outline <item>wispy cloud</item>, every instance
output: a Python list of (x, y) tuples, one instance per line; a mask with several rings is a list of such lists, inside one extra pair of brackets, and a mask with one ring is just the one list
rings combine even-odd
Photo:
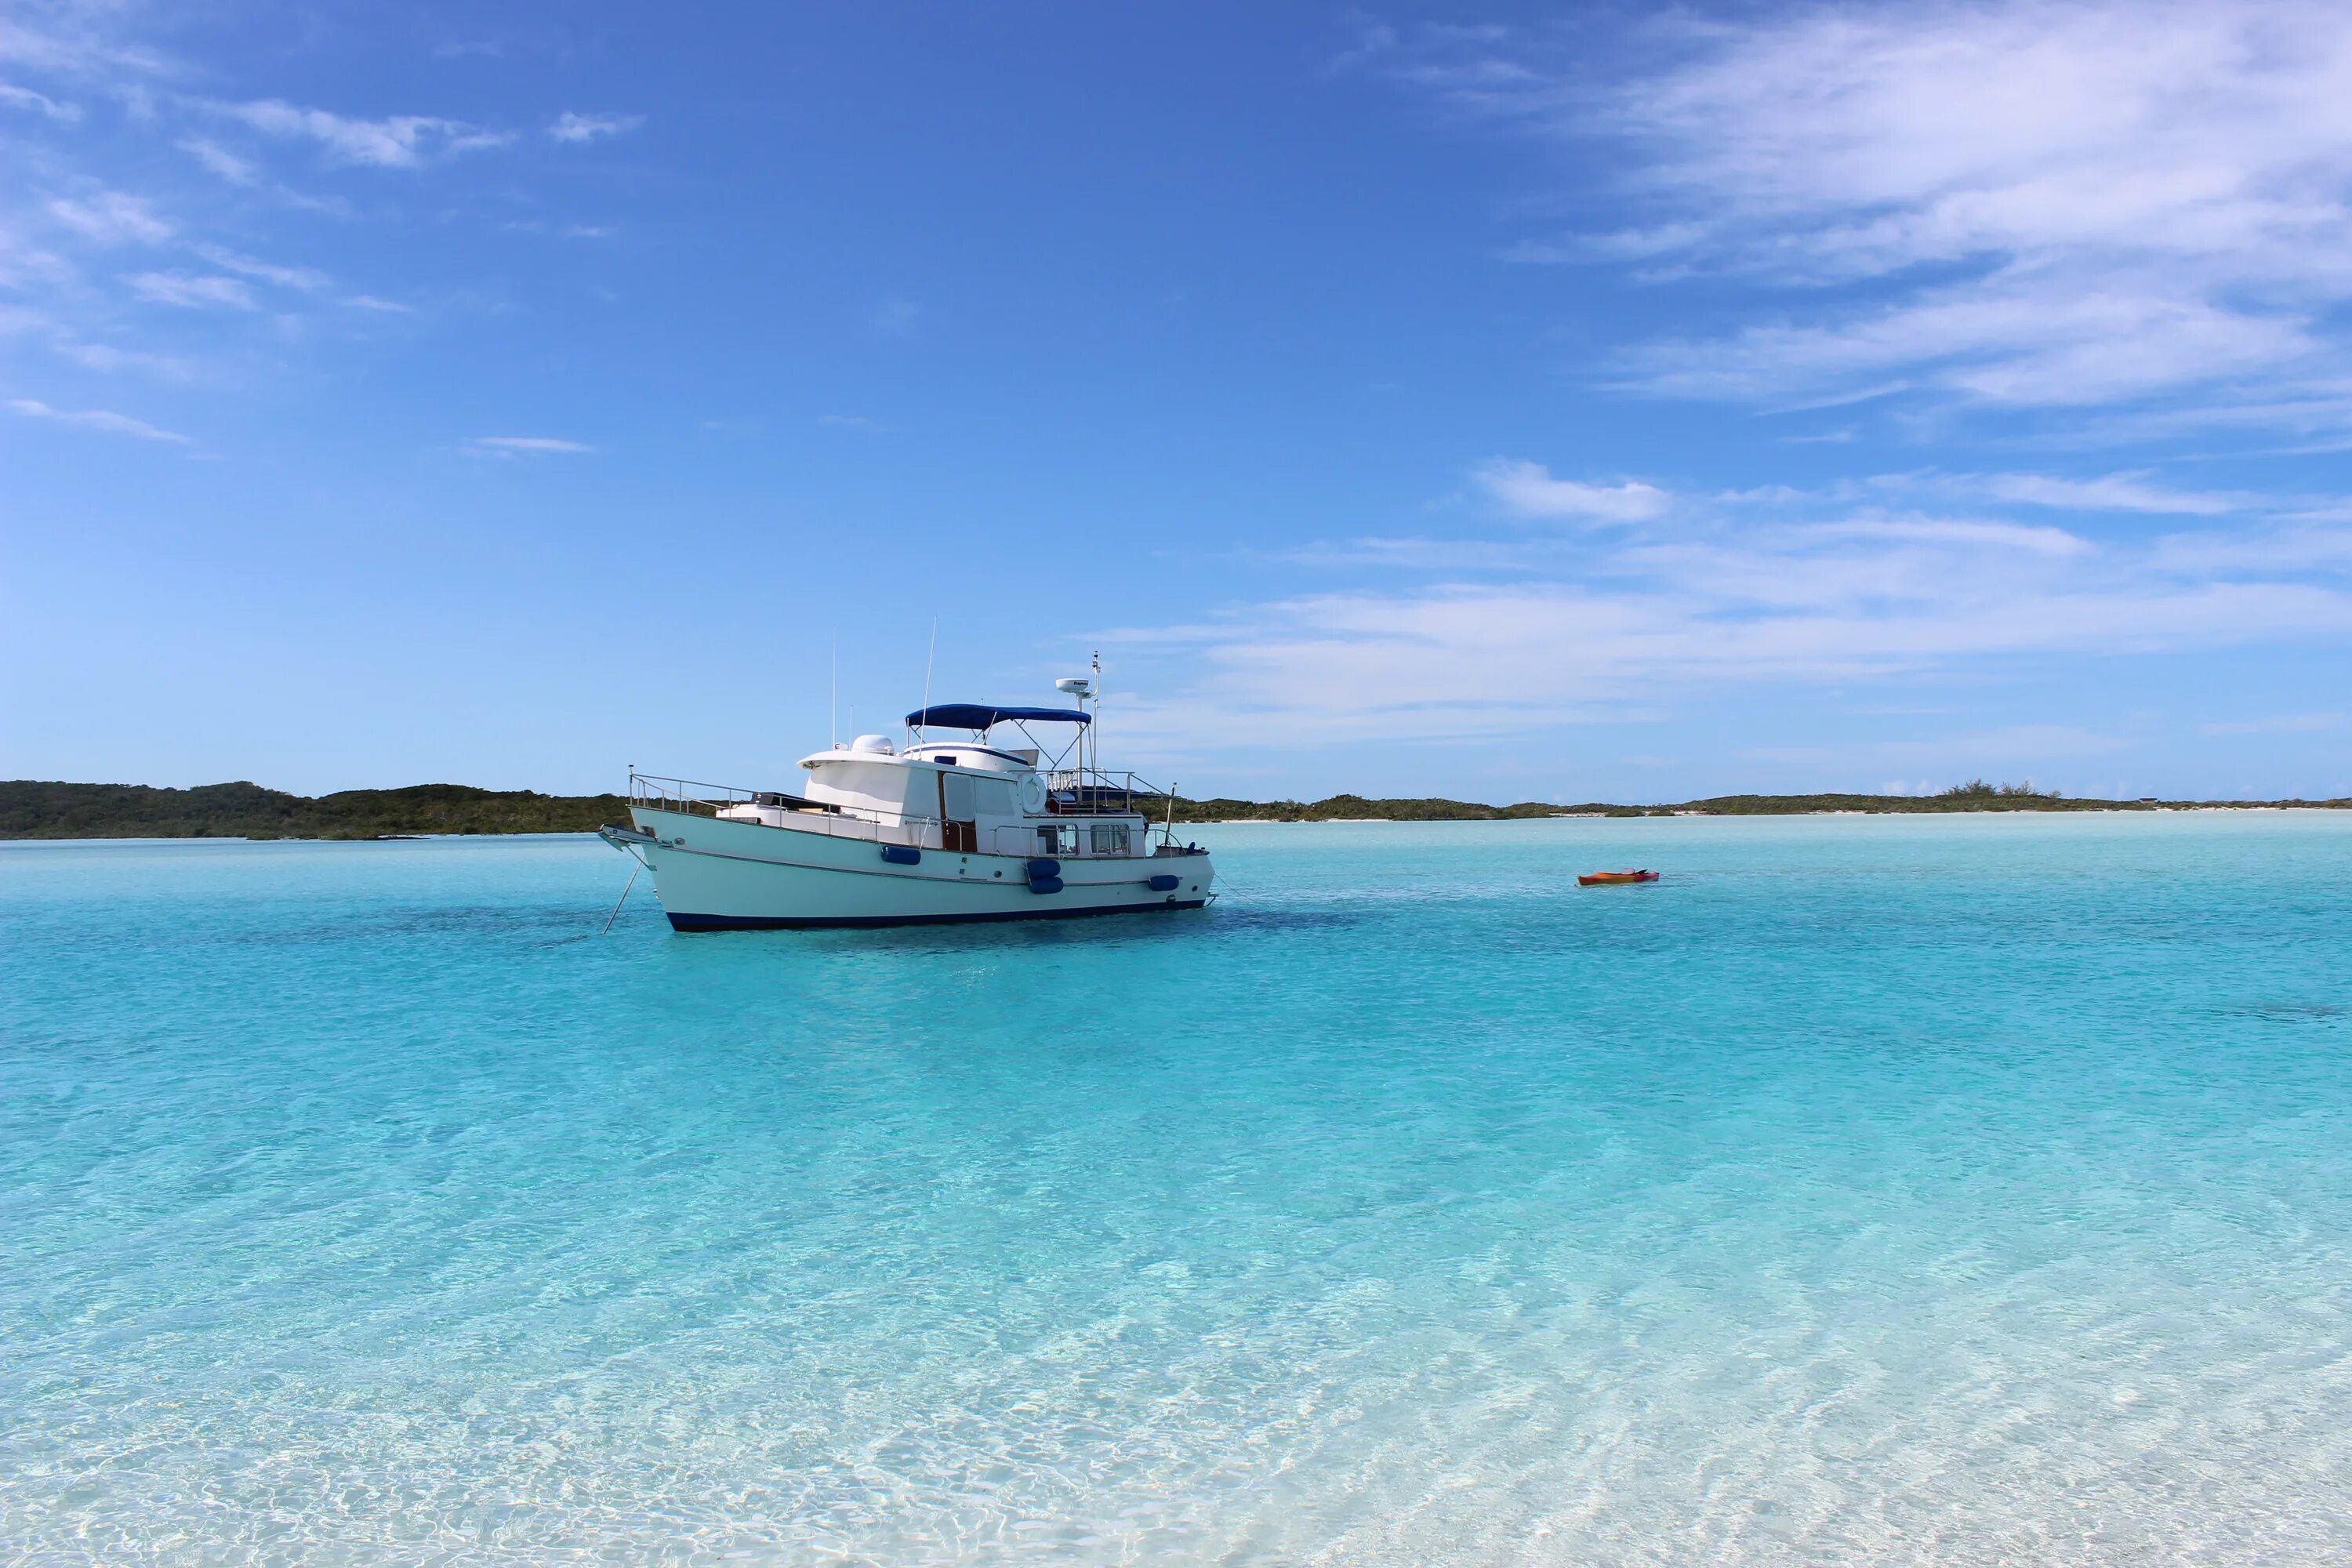
[(266, 135), (314, 142), (340, 163), (383, 167), (414, 168), (435, 156), (500, 145), (512, 139), (508, 133), (486, 131), (457, 120), (431, 116), (402, 115), (373, 120), (343, 116), (323, 110), (268, 100), (238, 103), (211, 102), (205, 107)]
[(215, 266), (279, 288), (311, 293), (327, 287), (331, 280), (322, 272), (308, 268), (284, 266), (252, 258), (216, 245), (200, 243), (193, 247), (196, 254)]
[(2229, 497), (2211, 493), (2182, 491), (2147, 483), (2141, 475), (2117, 474), (2084, 481), (2035, 474), (2011, 473), (1988, 476), (1984, 480), (1985, 492), (1997, 499), (2044, 507), (2093, 511), (2125, 511), (2165, 514), (2217, 515), (2237, 510), (2238, 503)]
[(891, 299), (884, 301), (877, 306), (869, 318), (870, 323), (876, 331), (888, 336), (905, 337), (915, 331), (921, 314), (921, 308), (917, 302), (902, 299)]
[(232, 184), (249, 187), (258, 182), (258, 171), (254, 163), (207, 138), (189, 136), (175, 144), (198, 161), (200, 164), (217, 177)]
[(39, 92), (9, 83), (0, 82), (0, 105), (37, 112), (52, 120), (67, 123), (79, 122), (82, 112), (78, 105), (56, 100)]
[[(1392, 563), (1424, 574), (1414, 586), (1313, 592), (1233, 607), (1221, 620), (1125, 635), (1178, 657), (1187, 675), (1175, 697), (1126, 721), (1137, 739), (1191, 749), (1280, 738), (1292, 742), (1487, 737), (1775, 683), (1793, 689), (1985, 673), (2019, 660), (2091, 655), (2116, 657), (2242, 647), (2339, 647), (2352, 639), (2352, 529), (2281, 524), (2257, 542), (2233, 531), (2192, 543), (2174, 537), (2098, 539), (2046, 524), (1996, 516), (1887, 515), (1861, 486), (1857, 501), (1783, 498), (1760, 518), (1749, 495), (1716, 502), (1690, 497), (1641, 524), (1530, 552), (1472, 541), (1360, 541), (1334, 552), (1333, 565)], [(1932, 757), (1890, 750), (1845, 760), (1883, 767)], [(2043, 755), (2088, 754), (2046, 736), (2026, 750)]]
[(2159, 484), (2142, 472), (2111, 473), (2086, 478), (2020, 471), (1984, 473), (1921, 470), (1858, 476), (1811, 489), (1775, 486), (1718, 495), (1716, 500), (1773, 507), (1839, 501), (1938, 500), (1990, 502), (2086, 513), (2129, 513), (2207, 517), (2290, 510), (2296, 502), (2262, 493), (2186, 489)]
[(109, 245), (130, 242), (152, 245), (169, 239), (174, 232), (173, 226), (155, 215), (147, 200), (117, 192), (105, 192), (79, 199), (58, 198), (47, 204), (50, 214), (66, 227), (98, 243)]
[(461, 444), (464, 448), (478, 455), (509, 457), (525, 455), (588, 454), (598, 450), (593, 446), (566, 439), (539, 437), (478, 437), (468, 438)]
[(2068, 556), (2084, 554), (2093, 548), (2088, 541), (2060, 529), (1993, 521), (1871, 517), (1806, 525), (1802, 533), (1822, 541), (1846, 540), (1921, 543), (2018, 551), (2038, 555)]
[(1529, 461), (1496, 458), (1479, 467), (1473, 475), (1477, 483), (1511, 515), (1530, 520), (1577, 520), (1607, 522), (1630, 522), (1658, 516), (1671, 505), (1671, 497), (1661, 489), (1633, 479), (1611, 486), (1556, 479), (1541, 465)]
[(197, 368), (183, 357), (59, 336), (50, 345), (60, 357), (103, 374), (135, 370), (173, 381), (190, 381), (197, 378)]
[(252, 310), (257, 307), (248, 286), (241, 279), (222, 276), (193, 276), (182, 273), (147, 272), (127, 279), (137, 297), (151, 302), (181, 308)]
[(560, 115), (548, 128), (547, 134), (555, 141), (569, 143), (583, 143), (629, 132), (644, 124), (644, 115), (587, 114), (568, 111)]
[(1700, 277), (1754, 292), (1750, 320), (1724, 335), (1650, 342), (1624, 354), (1625, 383), (1655, 393), (1771, 403), (1861, 391), (1924, 390), (1977, 404), (2052, 408), (2101, 405), (2197, 389), (2219, 404), (2252, 404), (2344, 368), (2343, 332), (2331, 317), (2352, 295), (2352, 142), (2342, 106), (2352, 101), (2352, 10), (2321, 0), (1963, 1), (1889, 10), (1826, 5), (1718, 14), (1665, 13), (1624, 56), (1596, 60), (1584, 32), (1444, 28), (1390, 39), (1366, 60), (1467, 113), (1574, 147), (1623, 177), (1590, 193), (1608, 199), (1610, 215), (1529, 249), (1543, 258), (1631, 267), (1661, 283)]
[(19, 416), (111, 434), (182, 446), (194, 446), (192, 438), (115, 412), (101, 409), (61, 410), (34, 399), (17, 398), (7, 400), (8, 410)]

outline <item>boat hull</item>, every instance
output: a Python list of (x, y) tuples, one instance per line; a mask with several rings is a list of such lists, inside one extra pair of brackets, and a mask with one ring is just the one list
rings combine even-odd
[[(635, 807), (632, 821), (647, 841), (633, 845), (653, 873), (656, 893), (674, 929), (682, 931), (951, 924), (1201, 910), (1213, 898), (1210, 860), (1205, 854), (1062, 859), (1056, 891), (1034, 892), (1024, 857), (924, 848), (912, 866), (886, 859), (877, 840)], [(1173, 889), (1152, 889), (1150, 879), (1175, 876)]]

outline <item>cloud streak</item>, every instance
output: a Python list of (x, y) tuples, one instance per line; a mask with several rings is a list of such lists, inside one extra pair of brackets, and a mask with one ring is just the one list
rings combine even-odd
[(562, 438), (537, 437), (476, 437), (462, 442), (463, 448), (478, 455), (508, 457), (532, 455), (573, 455), (593, 453), (598, 449), (589, 445)]
[(170, 223), (156, 216), (145, 200), (117, 192), (104, 192), (83, 199), (54, 199), (47, 205), (51, 216), (61, 225), (83, 237), (105, 246), (131, 243), (155, 245), (169, 239), (175, 231)]
[(194, 446), (193, 438), (115, 412), (100, 409), (69, 410), (58, 409), (37, 400), (16, 398), (6, 401), (7, 409), (18, 416), (156, 442), (184, 446)]
[(82, 114), (78, 105), (52, 99), (43, 93), (5, 82), (0, 82), (0, 105), (37, 112), (55, 121), (68, 123), (78, 122)]
[(628, 132), (644, 123), (642, 115), (587, 114), (565, 111), (549, 125), (547, 134), (559, 142), (581, 144)]
[(1510, 515), (1529, 520), (1632, 522), (1655, 517), (1668, 509), (1672, 500), (1664, 490), (1633, 479), (1611, 487), (1555, 479), (1543, 466), (1529, 461), (1496, 458), (1479, 467), (1473, 476), (1481, 488)]
[(456, 119), (403, 114), (373, 120), (343, 116), (325, 110), (290, 104), (276, 99), (238, 103), (207, 102), (207, 109), (264, 135), (315, 142), (338, 163), (387, 168), (415, 168), (433, 158), (461, 152), (501, 145), (512, 139), (506, 133), (485, 131)]
[(194, 276), (180, 273), (149, 272), (127, 279), (136, 296), (149, 302), (186, 309), (227, 309), (249, 311), (257, 308), (248, 285), (237, 279), (222, 276)]

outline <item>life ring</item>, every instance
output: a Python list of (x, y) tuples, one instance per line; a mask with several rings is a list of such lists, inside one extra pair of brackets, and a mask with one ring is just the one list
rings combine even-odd
[(1032, 816), (1043, 815), (1047, 800), (1047, 786), (1042, 775), (1034, 773), (1024, 774), (1019, 786), (1019, 800), (1024, 814)]

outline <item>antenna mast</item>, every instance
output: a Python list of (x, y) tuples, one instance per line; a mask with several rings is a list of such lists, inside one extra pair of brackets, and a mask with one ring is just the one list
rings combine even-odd
[(927, 711), (929, 708), (933, 668), (935, 665), (938, 621), (935, 616), (930, 635), (929, 652), (927, 657), (926, 674), (923, 693), (922, 709)]

